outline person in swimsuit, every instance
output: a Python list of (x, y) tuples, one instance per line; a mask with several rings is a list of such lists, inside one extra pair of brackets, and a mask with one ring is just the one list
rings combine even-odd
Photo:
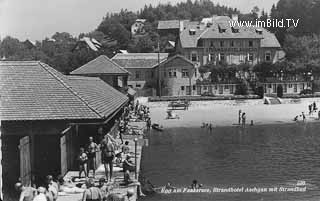
[(87, 188), (83, 193), (82, 201), (101, 201), (103, 200), (103, 196), (100, 189), (99, 188), (94, 186), (94, 180), (90, 178), (86, 182), (86, 186)]
[(15, 184), (15, 188), (20, 194), (19, 201), (33, 201), (33, 200), (37, 193), (37, 190), (36, 189), (31, 187), (26, 187), (24, 186), (19, 182)]
[(87, 167), (88, 157), (86, 153), (85, 154), (85, 150), (84, 148), (80, 148), (80, 153), (78, 157), (79, 165), (79, 178), (81, 178), (81, 173), (84, 172), (86, 178), (87, 176)]
[(89, 177), (89, 173), (92, 168), (93, 172), (93, 177), (95, 177), (96, 161), (96, 153), (98, 149), (98, 145), (93, 141), (93, 137), (89, 137), (88, 154), (88, 175)]
[[(104, 139), (101, 143), (101, 156), (102, 162), (104, 165), (106, 178), (107, 182), (110, 177), (110, 181), (111, 180), (113, 171), (113, 161), (115, 154), (114, 146), (113, 145), (111, 141), (108, 136), (107, 134)], [(110, 172), (110, 176), (109, 178), (108, 175), (108, 166), (109, 165)]]
[(245, 127), (246, 123), (246, 113), (242, 113), (242, 118), (241, 116), (242, 120), (242, 126)]

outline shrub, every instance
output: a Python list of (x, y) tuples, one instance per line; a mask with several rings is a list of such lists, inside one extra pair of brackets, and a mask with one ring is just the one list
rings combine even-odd
[(235, 95), (247, 95), (248, 93), (248, 89), (246, 85), (245, 84), (241, 84), (237, 86), (235, 91)]

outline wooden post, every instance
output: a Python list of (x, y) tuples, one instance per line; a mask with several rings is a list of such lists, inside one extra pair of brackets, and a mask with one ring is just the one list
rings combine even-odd
[(137, 140), (139, 139), (135, 138), (134, 140), (135, 144), (135, 179), (137, 179), (137, 170), (138, 172), (137, 167), (138, 169), (137, 160)]

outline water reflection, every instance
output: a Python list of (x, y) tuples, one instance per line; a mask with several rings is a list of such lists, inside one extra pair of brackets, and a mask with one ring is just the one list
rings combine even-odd
[(260, 187), (287, 186), (293, 185), (299, 180), (305, 180), (307, 184), (307, 192), (301, 193), (240, 193), (177, 195), (161, 195), (145, 198), (147, 200), (213, 200), (257, 200), (313, 200), (317, 200), (320, 183), (318, 176), (320, 169), (320, 161), (319, 152), (320, 139), (318, 132), (320, 124), (305, 124), (275, 125), (250, 126), (244, 129), (237, 127), (216, 127), (210, 133), (207, 129), (197, 128), (176, 128), (168, 129), (161, 133), (151, 132), (149, 147), (145, 147), (143, 151), (142, 168), (142, 174), (157, 186), (161, 186), (170, 181), (176, 186), (187, 186), (195, 178), (207, 186), (223, 187), (232, 186)]

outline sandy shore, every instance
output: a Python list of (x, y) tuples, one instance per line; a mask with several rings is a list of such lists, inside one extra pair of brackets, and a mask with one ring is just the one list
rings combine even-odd
[[(180, 119), (165, 120), (167, 108), (169, 102), (147, 102), (146, 99), (139, 99), (140, 103), (144, 104), (150, 107), (151, 117), (153, 123), (158, 123), (166, 127), (194, 127), (201, 126), (202, 122), (211, 123), (215, 126), (228, 126), (237, 125), (238, 121), (238, 111), (241, 110), (246, 113), (248, 125), (252, 119), (255, 125), (260, 124), (291, 123), (296, 123), (292, 121), (296, 115), (300, 115), (302, 111), (306, 114), (307, 122), (317, 121), (318, 116), (317, 111), (311, 115), (308, 114), (308, 107), (311, 103), (316, 102), (318, 108), (320, 105), (320, 98), (304, 98), (297, 102), (292, 99), (283, 99), (283, 104), (273, 105), (264, 105), (262, 99), (254, 100), (234, 100), (212, 101), (197, 101), (191, 102), (191, 105), (188, 110), (176, 110), (175, 113), (179, 115)], [(300, 116), (298, 120), (302, 120)]]

